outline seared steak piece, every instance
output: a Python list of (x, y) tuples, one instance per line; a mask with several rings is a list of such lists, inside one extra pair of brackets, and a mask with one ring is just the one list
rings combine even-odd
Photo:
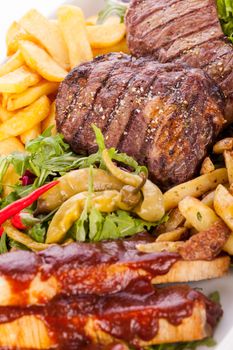
[(186, 63), (194, 67), (203, 68), (221, 87), (227, 99), (227, 104), (225, 112), (227, 119), (233, 121), (233, 46), (224, 36), (218, 17), (215, 0), (132, 0), (126, 18), (128, 43), (131, 53), (138, 57), (140, 56), (151, 55), (161, 62), (179, 62)]
[(162, 64), (155, 62), (153, 58), (146, 58), (136, 59), (124, 54), (110, 54), (98, 58), (91, 62), (82, 65), (74, 69), (61, 84), (57, 98), (57, 114), (56, 118), (58, 131), (64, 134), (65, 139), (75, 152), (87, 154), (96, 151), (95, 139), (91, 124), (96, 124), (102, 131), (105, 137), (107, 147), (113, 147), (132, 156), (142, 164), (148, 166), (151, 179), (164, 188), (183, 182), (193, 177), (198, 170), (200, 163), (223, 126), (224, 121), (222, 111), (222, 96), (218, 88), (206, 74), (200, 69), (191, 69), (179, 64)]

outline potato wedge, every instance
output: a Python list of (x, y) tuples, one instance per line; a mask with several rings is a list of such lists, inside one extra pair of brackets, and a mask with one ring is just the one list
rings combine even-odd
[(178, 206), (178, 204), (181, 200), (187, 196), (199, 197), (207, 192), (212, 190), (216, 188), (220, 184), (224, 184), (228, 182), (227, 168), (220, 168), (222, 169), (217, 169), (212, 172), (208, 174), (203, 175), (196, 178), (187, 182), (174, 187), (167, 191), (164, 195), (165, 207), (167, 211)]
[(156, 242), (171, 242), (178, 241), (180, 240), (182, 236), (187, 230), (185, 227), (181, 227), (172, 231), (164, 233), (158, 236), (158, 239), (157, 237)]
[(20, 140), (21, 138), (22, 143), (26, 145), (26, 143), (38, 137), (41, 133), (41, 125), (42, 124), (38, 123), (30, 129), (26, 131), (20, 135)]
[(214, 207), (216, 212), (228, 226), (230, 228), (233, 230), (233, 197), (230, 193), (224, 186), (220, 185), (216, 188), (214, 200)]
[[(22, 143), (15, 137), (11, 137), (5, 140), (1, 141), (0, 142), (0, 155), (6, 156), (14, 152), (24, 152), (24, 147)], [(14, 190), (13, 186), (18, 182), (20, 177), (15, 171), (12, 165), (8, 168), (8, 169), (3, 179), (3, 197), (7, 196)]]
[(209, 157), (206, 157), (203, 162), (202, 165), (200, 173), (202, 175), (210, 173), (215, 170), (215, 167), (213, 163)]
[(225, 164), (227, 169), (229, 182), (230, 185), (233, 184), (233, 151), (224, 151), (224, 156)]
[(24, 107), (29, 105), (35, 101), (39, 98), (44, 95), (49, 95), (57, 91), (59, 84), (55, 82), (41, 81), (36, 85), (32, 87), (29, 88), (20, 94), (12, 94), (8, 96), (7, 103), (7, 110), (9, 111), (13, 111)]
[(170, 212), (169, 213), (169, 217), (168, 221), (160, 225), (156, 228), (156, 234), (167, 233), (165, 232), (173, 231), (178, 228), (178, 227), (184, 223), (185, 219), (177, 207)]
[(229, 255), (233, 255), (233, 234), (232, 232), (228, 240), (225, 245), (224, 244), (223, 250), (229, 254)]
[(210, 192), (203, 198), (202, 199), (202, 203), (213, 209), (214, 207), (214, 202), (215, 190)]
[(193, 197), (185, 197), (179, 204), (179, 209), (183, 216), (185, 217), (189, 224), (190, 224), (198, 231), (202, 231), (207, 229), (213, 225), (213, 224), (219, 220), (218, 216), (215, 214), (214, 210), (213, 210), (199, 200)]
[(56, 82), (61, 82), (67, 76), (67, 71), (57, 64), (49, 55), (46, 51), (35, 44), (29, 41), (24, 40), (19, 43), (20, 49), (26, 62), (29, 67), (39, 73), (41, 76), (49, 81)]
[(5, 75), (1, 77), (0, 78), (0, 92), (3, 93), (20, 93), (26, 90), (27, 88), (36, 84), (40, 81), (40, 76), (36, 73), (29, 70), (29, 68), (24, 65), (16, 70)]
[(126, 34), (126, 28), (124, 23), (119, 23), (117, 24), (105, 24), (101, 25), (87, 26), (87, 32), (89, 41), (92, 48), (105, 48), (113, 46), (122, 41)]
[(226, 138), (219, 141), (215, 144), (213, 148), (213, 152), (217, 154), (221, 154), (226, 150), (232, 150), (233, 148), (233, 138), (229, 137), (230, 138)]
[(130, 53), (127, 43), (126, 39), (124, 37), (124, 39), (115, 45), (105, 48), (92, 49), (94, 57), (101, 55), (107, 54), (113, 52), (122, 52), (128, 54)]
[(9, 28), (7, 32), (6, 38), (7, 50), (7, 54), (8, 56), (12, 55), (18, 51), (19, 45), (19, 40), (29, 40), (35, 42), (36, 40), (33, 36), (28, 33), (22, 28), (20, 24), (14, 21)]
[(71, 68), (73, 68), (81, 63), (92, 60), (93, 57), (91, 47), (88, 40), (87, 31), (84, 17), (83, 13), (81, 9), (75, 6), (64, 5), (59, 8), (57, 12), (59, 24), (66, 42), (68, 48), (69, 58)]
[(55, 101), (54, 101), (51, 106), (50, 114), (48, 116), (42, 123), (42, 130), (43, 132), (48, 128), (52, 126), (54, 127), (51, 129), (51, 133), (52, 135), (56, 134), (56, 123), (55, 119), (56, 113), (56, 106)]
[(24, 59), (20, 51), (17, 51), (13, 56), (9, 57), (9, 58), (5, 63), (0, 66), (0, 76), (6, 75), (7, 74), (15, 70), (20, 67), (24, 64)]
[(11, 136), (16, 136), (20, 135), (26, 131), (29, 130), (47, 117), (50, 110), (50, 101), (46, 96), (42, 96), (42, 97), (29, 106), (21, 110), (12, 117), (0, 125), (0, 140), (3, 140)]
[[(103, 24), (103, 25), (110, 24), (118, 24), (122, 21), (121, 20), (119, 16), (111, 16), (107, 18), (106, 19)], [(95, 25), (99, 23), (97, 23), (98, 19), (98, 16), (96, 15), (89, 17), (86, 19), (86, 25)]]
[(145, 244), (139, 244), (135, 247), (140, 251), (146, 253), (154, 253), (166, 251), (169, 252), (178, 252), (178, 249), (182, 247), (184, 243), (185, 242), (181, 242), (177, 241), (178, 242), (157, 242)]
[[(37, 40), (47, 51), (59, 65), (65, 69), (69, 69), (69, 59), (65, 42), (59, 27), (54, 23), (49, 20), (36, 10), (32, 9), (23, 16), (19, 22), (22, 27), (30, 34), (37, 39)], [(75, 31), (71, 34), (74, 35)]]
[(14, 113), (6, 110), (0, 103), (0, 121), (3, 122), (13, 117), (14, 115)]

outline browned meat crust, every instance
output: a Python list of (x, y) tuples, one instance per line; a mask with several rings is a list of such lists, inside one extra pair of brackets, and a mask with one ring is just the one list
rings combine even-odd
[(70, 143), (74, 151), (84, 153), (91, 153), (96, 150), (91, 124), (95, 123), (103, 132), (108, 147), (115, 147), (119, 150), (127, 153), (143, 164), (148, 166), (152, 180), (164, 188), (183, 182), (193, 177), (209, 147), (223, 126), (224, 121), (222, 113), (222, 96), (216, 85), (200, 69), (190, 69), (178, 64), (160, 64), (149, 58), (134, 59), (128, 55), (120, 54), (111, 54), (97, 58), (91, 62), (78, 67), (70, 73), (60, 87), (57, 99), (57, 125), (58, 131), (64, 134), (66, 141)]
[(228, 119), (233, 120), (233, 74), (232, 70), (233, 60), (233, 46), (224, 36), (218, 17), (215, 0), (160, 0), (156, 1), (152, 0), (132, 0), (126, 18), (128, 43), (130, 50), (133, 55), (139, 56), (152, 55), (161, 62), (177, 62), (186, 63), (194, 67), (203, 68), (221, 87), (227, 99), (226, 115)]
[(207, 230), (198, 233), (194, 235), (187, 241), (184, 244), (179, 250), (179, 252), (184, 260), (212, 260), (221, 253), (222, 248), (227, 241), (231, 233), (230, 229), (227, 227), (223, 221), (219, 220)]

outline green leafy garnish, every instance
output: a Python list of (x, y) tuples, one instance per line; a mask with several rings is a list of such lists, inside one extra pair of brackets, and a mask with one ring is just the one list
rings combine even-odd
[(218, 291), (214, 291), (216, 292), (213, 292), (207, 297), (214, 302), (219, 303), (220, 303), (220, 295)]
[(120, 19), (122, 24), (124, 21), (124, 19), (126, 11), (128, 7), (129, 6), (125, 3), (119, 0), (107, 0), (104, 2), (106, 2), (105, 6), (102, 11), (99, 12), (98, 17), (97, 24), (102, 24), (108, 17), (113, 16), (118, 16)]
[(233, 4), (232, 0), (217, 0), (217, 5), (218, 13), (221, 23), (224, 33), (229, 39), (233, 44)]
[(145, 347), (145, 350), (195, 350), (199, 348), (197, 347), (203, 346), (212, 347), (216, 345), (216, 343), (214, 339), (212, 338), (208, 338), (198, 341), (196, 341), (184, 343), (168, 344), (164, 344), (147, 347)]
[(28, 230), (28, 232), (29, 236), (37, 242), (42, 243), (46, 242), (45, 241), (46, 231), (46, 227), (41, 224), (42, 223), (38, 223)]
[(0, 254), (2, 254), (8, 252), (7, 241), (7, 236), (5, 232), (4, 232), (1, 237), (0, 240)]

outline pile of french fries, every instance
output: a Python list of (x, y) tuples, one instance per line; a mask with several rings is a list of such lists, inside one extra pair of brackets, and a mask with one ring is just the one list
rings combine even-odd
[(128, 52), (125, 36), (126, 32), (125, 26), (118, 17), (110, 17), (102, 24), (97, 24), (97, 15), (86, 19), (81, 9), (75, 6), (65, 5), (58, 8), (56, 19), (48, 19), (34, 9), (28, 12), (17, 22), (13, 22), (6, 35), (7, 59), (0, 67), (0, 155), (8, 154), (9, 150), (22, 151), (24, 144), (40, 135), (47, 127), (54, 126), (51, 132), (55, 133), (55, 106), (54, 102), (59, 84), (74, 67), (84, 62), (91, 60), (96, 56), (110, 52), (119, 51)]
[(164, 250), (174, 252), (178, 250), (183, 245), (183, 238), (187, 231), (191, 229), (191, 234), (207, 230), (216, 222), (220, 220), (224, 221), (227, 226), (232, 230), (232, 234), (223, 248), (228, 254), (233, 255), (233, 138), (225, 138), (214, 145), (213, 152), (216, 154), (222, 154), (225, 161), (225, 168), (216, 169), (213, 163), (209, 157), (204, 160), (201, 169), (200, 176), (192, 180), (172, 188), (165, 193), (164, 196), (166, 211), (170, 212), (168, 221), (158, 227), (157, 232), (158, 237), (154, 243), (139, 246), (138, 249), (144, 252), (159, 252)]

